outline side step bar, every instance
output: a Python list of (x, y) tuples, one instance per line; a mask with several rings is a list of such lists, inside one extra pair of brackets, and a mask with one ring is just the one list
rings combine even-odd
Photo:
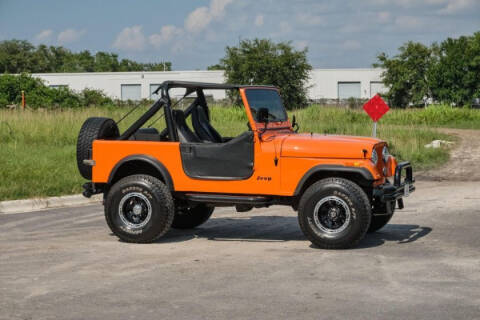
[(198, 202), (215, 204), (232, 205), (240, 204), (257, 205), (266, 205), (271, 204), (272, 200), (271, 198), (262, 196), (240, 195), (211, 194), (202, 194), (189, 193), (185, 194), (186, 201), (187, 200), (194, 202)]

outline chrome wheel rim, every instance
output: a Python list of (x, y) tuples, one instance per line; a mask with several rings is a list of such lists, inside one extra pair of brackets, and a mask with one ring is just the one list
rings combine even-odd
[(119, 204), (119, 215), (121, 220), (128, 228), (133, 229), (138, 229), (142, 228), (149, 222), (151, 218), (152, 210), (151, 204), (147, 197), (140, 193), (127, 193), (121, 200)]
[(348, 226), (350, 222), (351, 217), (351, 213), (350, 209), (347, 204), (344, 200), (336, 196), (329, 196), (320, 200), (315, 206), (313, 216), (315, 225), (321, 230), (326, 233), (330, 234), (334, 234), (339, 233), (345, 230)]

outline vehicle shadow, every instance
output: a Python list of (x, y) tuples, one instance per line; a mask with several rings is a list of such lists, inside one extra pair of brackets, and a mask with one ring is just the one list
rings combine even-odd
[[(160, 243), (167, 243), (187, 241), (196, 238), (204, 238), (214, 241), (264, 242), (307, 241), (299, 227), (297, 217), (287, 216), (250, 216), (252, 217), (229, 218), (218, 218), (212, 219), (203, 225), (194, 229), (188, 230), (183, 230), (173, 229), (166, 235), (157, 241)], [(403, 244), (413, 242), (429, 234), (433, 228), (411, 224), (389, 224), (375, 233), (367, 234), (355, 249), (359, 249), (380, 246), (387, 242), (395, 242), (399, 244)], [(312, 245), (311, 248), (317, 248)]]
[(358, 249), (374, 247), (382, 245), (386, 242), (395, 242), (399, 244), (404, 244), (414, 242), (423, 237), (429, 234), (433, 229), (429, 227), (410, 224), (387, 224), (386, 226), (376, 232), (367, 234), (363, 240), (359, 244), (355, 249)]

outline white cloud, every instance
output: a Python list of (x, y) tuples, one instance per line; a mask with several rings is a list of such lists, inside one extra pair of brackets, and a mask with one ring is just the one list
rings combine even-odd
[(216, 18), (220, 18), (224, 16), (225, 11), (225, 7), (233, 1), (234, 0), (211, 0), (210, 6), (210, 10), (212, 17)]
[(356, 40), (347, 40), (343, 42), (342, 47), (345, 49), (350, 50), (359, 49), (361, 46), (360, 42)]
[(183, 30), (182, 29), (172, 25), (166, 25), (161, 28), (160, 33), (150, 35), (149, 37), (149, 41), (153, 46), (158, 48), (162, 45), (171, 41), (176, 37), (183, 34)]
[(452, 14), (463, 11), (472, 7), (473, 7), (474, 3), (475, 0), (450, 0), (446, 5), (446, 6), (438, 11), (438, 13), (443, 14)]
[[(436, 11), (437, 13), (442, 14), (452, 14), (467, 10), (468, 9), (474, 7), (474, 5), (479, 3), (478, 0), (397, 0), (393, 3), (396, 5), (408, 9), (418, 7), (426, 7), (431, 6), (442, 7)], [(370, 0), (369, 3), (375, 5), (387, 5), (392, 3), (390, 1), (384, 0)]]
[(146, 42), (146, 39), (142, 31), (142, 26), (137, 25), (130, 27), (125, 27), (117, 36), (113, 44), (113, 48), (114, 47), (121, 50), (130, 51), (139, 51), (143, 50)]
[(48, 41), (51, 37), (53, 35), (53, 31), (50, 29), (45, 29), (47, 30), (43, 30), (35, 36), (35, 40), (39, 42)]
[(185, 28), (188, 32), (195, 33), (201, 31), (207, 27), (210, 23), (212, 19), (208, 8), (206, 7), (199, 7), (189, 14), (185, 21)]
[(260, 14), (255, 17), (255, 22), (254, 22), (256, 26), (261, 27), (259, 26), (263, 26), (264, 22), (264, 16)]
[(225, 13), (225, 7), (234, 0), (211, 0), (209, 7), (201, 7), (197, 8), (189, 14), (185, 20), (184, 26), (187, 31), (191, 33), (197, 33), (205, 29), (212, 21), (221, 19)]
[(70, 43), (74, 42), (78, 40), (84, 35), (85, 35), (86, 31), (85, 29), (79, 30), (77, 30), (70, 28), (59, 33), (57, 38), (58, 42), (63, 43)]
[[(169, 47), (172, 52), (178, 52), (183, 50), (187, 46), (192, 34), (196, 34), (204, 30), (214, 21), (220, 20), (225, 16), (225, 7), (234, 0), (211, 0), (208, 6), (199, 7), (189, 13), (185, 19), (183, 28), (172, 25), (168, 25), (162, 26), (159, 33), (151, 34), (148, 38), (150, 44), (157, 48), (161, 47), (164, 43), (170, 43)], [(208, 41), (215, 41), (218, 35), (212, 30), (206, 30), (205, 37)], [(117, 42), (122, 42), (117, 39), (124, 33), (128, 33), (125, 28), (116, 40), (115, 45), (117, 47)], [(188, 40), (184, 41), (179, 41), (179, 36), (183, 36)], [(129, 34), (133, 33), (130, 29)], [(140, 31), (136, 33), (141, 33), (141, 29)]]

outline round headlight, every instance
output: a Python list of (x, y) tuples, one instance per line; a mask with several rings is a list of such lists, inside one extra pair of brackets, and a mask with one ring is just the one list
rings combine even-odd
[(384, 162), (387, 163), (389, 155), (389, 152), (387, 147), (385, 146), (384, 145), (382, 152), (382, 157)]
[(371, 161), (376, 165), (378, 161), (378, 157), (377, 153), (375, 149), (373, 149), (371, 155)]

